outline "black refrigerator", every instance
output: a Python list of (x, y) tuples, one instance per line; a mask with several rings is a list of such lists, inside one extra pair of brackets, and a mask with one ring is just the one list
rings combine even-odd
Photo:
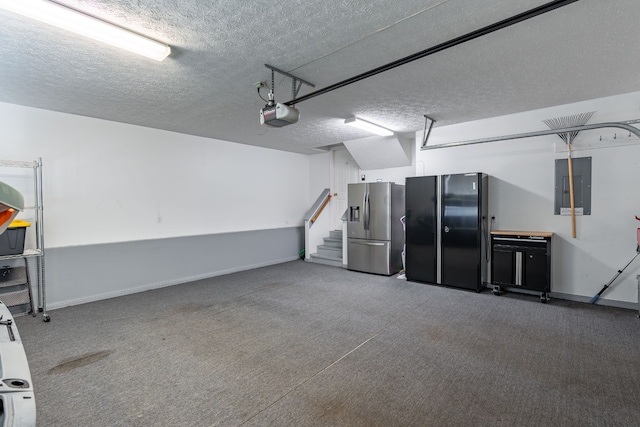
[(486, 282), (488, 261), (487, 256), (487, 233), (488, 177), (481, 173), (469, 173), (437, 176), (411, 177), (406, 179), (406, 191), (405, 271), (407, 280), (438, 284), (479, 291), (483, 288)]

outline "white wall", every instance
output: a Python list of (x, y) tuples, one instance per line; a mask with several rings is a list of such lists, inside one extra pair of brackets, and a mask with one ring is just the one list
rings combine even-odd
[(401, 185), (405, 185), (406, 177), (414, 176), (416, 171), (416, 160), (414, 139), (399, 138), (401, 145), (407, 156), (411, 161), (411, 165), (409, 166), (380, 169), (375, 169), (361, 170), (361, 174), (365, 174), (365, 182), (375, 182), (379, 180), (383, 182), (393, 182)]
[[(32, 160), (43, 157), (43, 168), (46, 247), (57, 247), (129, 241), (252, 230), (302, 226), (302, 217), (310, 205), (310, 160), (307, 156), (228, 142), (9, 104), (0, 103), (1, 158), (8, 160)], [(8, 180), (0, 169), (0, 179)]]
[[(431, 150), (416, 150), (417, 175), (433, 175), (466, 172), (486, 172), (490, 177), (490, 214), (497, 216), (494, 229), (548, 231), (554, 232), (552, 291), (589, 298), (596, 294), (636, 252), (636, 228), (640, 226), (633, 215), (640, 215), (640, 201), (638, 187), (640, 180), (640, 144), (634, 137), (630, 143), (628, 135), (622, 130), (605, 129), (583, 132), (576, 138), (574, 157), (592, 157), (592, 212), (590, 216), (577, 217), (577, 238), (571, 238), (571, 217), (554, 215), (554, 159), (566, 159), (566, 146), (556, 135)], [(639, 119), (640, 92), (623, 95), (433, 129), (428, 145), (549, 129), (541, 120), (596, 111), (589, 123)], [(637, 302), (637, 286), (636, 275), (640, 274), (640, 261), (629, 267), (602, 297), (614, 301)], [(422, 137), (421, 131), (415, 139), (418, 148)]]
[[(43, 157), (46, 247), (61, 247), (302, 226), (303, 215), (330, 179), (330, 154), (307, 156), (8, 104), (0, 103), (1, 159), (30, 160)], [(578, 296), (591, 297), (635, 254), (635, 230), (640, 224), (633, 217), (640, 214), (637, 186), (640, 181), (640, 144), (626, 142), (618, 130), (582, 132), (575, 142), (576, 156), (593, 156), (592, 216), (578, 217), (578, 239), (571, 239), (570, 218), (553, 215), (554, 159), (566, 158), (563, 143), (555, 136), (498, 142), (473, 146), (420, 151), (421, 131), (416, 138), (415, 167), (365, 172), (369, 181), (380, 179), (402, 183), (405, 176), (481, 171), (490, 175), (490, 212), (497, 217), (496, 228), (550, 231), (556, 233), (554, 244), (553, 291)], [(433, 129), (429, 144), (547, 129), (540, 120), (597, 110), (591, 122), (637, 119), (640, 93), (625, 95)], [(640, 274), (639, 260), (625, 272), (603, 297), (611, 301), (637, 302), (636, 274)], [(599, 141), (600, 134), (611, 139), (616, 132), (615, 143)], [(178, 272), (177, 283), (185, 272)]]
[(311, 203), (313, 203), (325, 188), (330, 188), (331, 178), (331, 162), (332, 152), (328, 152), (309, 156), (310, 170), (310, 193)]

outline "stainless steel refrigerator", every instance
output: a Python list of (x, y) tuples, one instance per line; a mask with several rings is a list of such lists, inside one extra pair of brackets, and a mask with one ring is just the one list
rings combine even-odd
[(348, 184), (347, 243), (348, 269), (363, 272), (385, 275), (390, 275), (402, 270), (402, 250), (404, 239), (402, 224), (400, 220), (404, 213), (405, 195), (404, 186), (388, 182), (378, 182), (374, 183)]
[(407, 280), (439, 284), (481, 291), (487, 281), (488, 206), (488, 176), (481, 173), (469, 173), (438, 176), (428, 176), (407, 178), (406, 183), (406, 274)]

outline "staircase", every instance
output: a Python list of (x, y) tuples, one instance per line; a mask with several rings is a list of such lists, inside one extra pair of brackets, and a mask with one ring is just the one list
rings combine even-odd
[(324, 244), (318, 246), (317, 248), (318, 252), (310, 255), (311, 262), (334, 266), (339, 267), (343, 267), (342, 246), (342, 230), (330, 231), (330, 236), (324, 238)]

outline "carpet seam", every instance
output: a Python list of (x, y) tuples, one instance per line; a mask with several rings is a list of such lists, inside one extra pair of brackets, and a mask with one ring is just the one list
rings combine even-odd
[(310, 381), (323, 373), (365, 345), (397, 322), (398, 318), (378, 331), (361, 343), (345, 354), (311, 376), (303, 380), (291, 389), (275, 400), (267, 406), (254, 414), (240, 424), (242, 426), (254, 419), (259, 415), (266, 411)]

